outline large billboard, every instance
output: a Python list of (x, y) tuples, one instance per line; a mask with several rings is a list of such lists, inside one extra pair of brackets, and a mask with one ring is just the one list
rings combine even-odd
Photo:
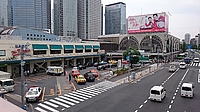
[(127, 21), (128, 23), (128, 27), (127, 25), (128, 29), (128, 34), (136, 33), (153, 32), (168, 32), (168, 15), (164, 12), (162, 13), (149, 14), (145, 15), (133, 16), (128, 17)]

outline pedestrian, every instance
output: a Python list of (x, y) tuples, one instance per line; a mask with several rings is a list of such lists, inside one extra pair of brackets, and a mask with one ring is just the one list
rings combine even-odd
[(71, 84), (71, 74), (69, 72), (69, 81)]
[(25, 88), (24, 86), (25, 92), (29, 90), (28, 89), (27, 81), (25, 80), (24, 84)]
[(30, 72), (31, 71), (27, 70), (27, 76), (29, 76)]

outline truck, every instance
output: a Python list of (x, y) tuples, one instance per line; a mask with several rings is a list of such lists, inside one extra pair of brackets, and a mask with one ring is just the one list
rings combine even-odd
[(6, 72), (0, 71), (0, 89), (4, 89), (8, 92), (10, 92), (14, 91), (14, 86), (15, 84), (13, 79), (10, 79), (11, 75), (10, 73)]
[(64, 67), (52, 66), (48, 66), (46, 72), (48, 75), (62, 75), (64, 71), (63, 68)]

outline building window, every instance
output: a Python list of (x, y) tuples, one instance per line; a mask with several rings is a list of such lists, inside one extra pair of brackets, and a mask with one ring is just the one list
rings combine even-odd
[(86, 49), (85, 52), (91, 52), (91, 49)]
[(26, 39), (29, 40), (29, 38)]
[(26, 35), (29, 36), (29, 34)]
[(36, 34), (33, 35), (36, 36)]
[(83, 50), (76, 50), (76, 53), (83, 53)]
[(46, 50), (39, 50), (37, 51), (33, 51), (33, 55), (38, 55), (45, 54), (46, 56)]
[(0, 50), (0, 56), (5, 56), (6, 55), (6, 51), (4, 50)]
[(50, 50), (50, 54), (61, 54), (61, 50)]
[(29, 35), (32, 36), (32, 34)]
[(93, 52), (98, 52), (98, 49), (93, 49)]
[(45, 35), (42, 36), (45, 37)]
[(36, 36), (39, 37), (39, 35)]
[(64, 50), (64, 53), (73, 53), (73, 50)]

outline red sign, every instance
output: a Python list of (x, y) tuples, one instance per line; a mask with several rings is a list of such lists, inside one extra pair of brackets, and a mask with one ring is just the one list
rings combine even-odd
[(164, 11), (163, 13), (147, 14), (146, 15), (132, 16), (128, 17), (127, 21), (128, 27), (128, 34), (136, 33), (151, 32), (168, 32), (168, 17), (166, 13)]
[[(11, 51), (11, 52), (13, 56), (19, 56), (20, 54), (20, 49), (15, 50)], [(26, 53), (31, 52), (30, 49), (27, 49), (23, 50), (23, 53)]]

